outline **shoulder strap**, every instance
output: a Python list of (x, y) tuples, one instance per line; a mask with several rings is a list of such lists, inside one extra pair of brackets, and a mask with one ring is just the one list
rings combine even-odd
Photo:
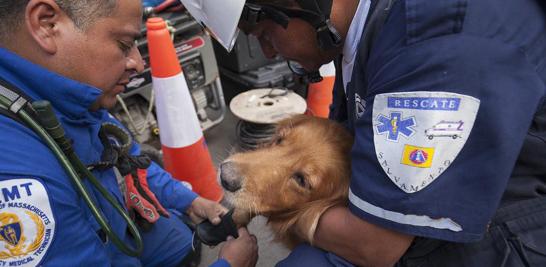
[(25, 108), (30, 99), (27, 95), (17, 88), (0, 77), (0, 95), (6, 99), (10, 101), (9, 107), (5, 108), (5, 107), (0, 106), (0, 114), (10, 118), (18, 122), (23, 123), (16, 114), (23, 108)]

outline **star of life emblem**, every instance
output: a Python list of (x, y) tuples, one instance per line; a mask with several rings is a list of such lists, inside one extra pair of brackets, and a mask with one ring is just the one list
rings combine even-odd
[(380, 114), (377, 119), (380, 123), (376, 126), (376, 130), (378, 134), (386, 134), (387, 140), (392, 141), (398, 141), (399, 136), (402, 135), (406, 137), (410, 137), (415, 133), (414, 126), (416, 126), (415, 120), (413, 117), (409, 118), (403, 118), (401, 112), (392, 112), (389, 117)]
[(415, 193), (428, 186), (448, 168), (462, 149), (470, 134), (474, 124), (480, 104), (480, 100), (470, 96), (445, 92), (430, 92), (411, 92), (382, 94), (375, 96), (373, 107), (374, 139), (375, 150), (379, 163), (391, 181), (406, 193)]

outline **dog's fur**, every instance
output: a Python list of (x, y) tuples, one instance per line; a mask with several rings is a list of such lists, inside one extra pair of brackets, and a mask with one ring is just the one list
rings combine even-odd
[(353, 140), (351, 135), (340, 125), (329, 120), (300, 115), (280, 122), (272, 142), (256, 150), (234, 154), (221, 164), (220, 171), (221, 182), (227, 193), (227, 199), (235, 208), (233, 219), (240, 225), (245, 225), (256, 215), (266, 216), (277, 238), (288, 246), (292, 246), (300, 242), (292, 229), (295, 224), (304, 225), (308, 241), (312, 241), (320, 215), (327, 209), (332, 206), (346, 203), (350, 176), (350, 164), (349, 155)]

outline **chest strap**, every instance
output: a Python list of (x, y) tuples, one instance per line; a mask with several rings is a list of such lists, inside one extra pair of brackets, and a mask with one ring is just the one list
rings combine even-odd
[(124, 129), (113, 123), (103, 123), (99, 132), (99, 137), (104, 148), (101, 157), (101, 161), (97, 163), (89, 165), (88, 168), (92, 170), (94, 169), (103, 170), (115, 168), (121, 177), (119, 177), (118, 182), (124, 197), (126, 206), (132, 219), (145, 231), (150, 230), (153, 224), (158, 220), (160, 216), (169, 217), (169, 212), (163, 207), (154, 194), (149, 188), (148, 181), (147, 169), (151, 164), (151, 159), (146, 155), (141, 155), (135, 156), (131, 155), (129, 151), (133, 141), (129, 133)]

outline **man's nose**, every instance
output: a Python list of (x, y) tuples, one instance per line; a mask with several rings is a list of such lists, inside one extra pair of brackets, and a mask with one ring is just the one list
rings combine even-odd
[(144, 68), (144, 62), (138, 49), (136, 45), (135, 44), (128, 55), (126, 69), (130, 71), (135, 71), (139, 73), (143, 72)]

